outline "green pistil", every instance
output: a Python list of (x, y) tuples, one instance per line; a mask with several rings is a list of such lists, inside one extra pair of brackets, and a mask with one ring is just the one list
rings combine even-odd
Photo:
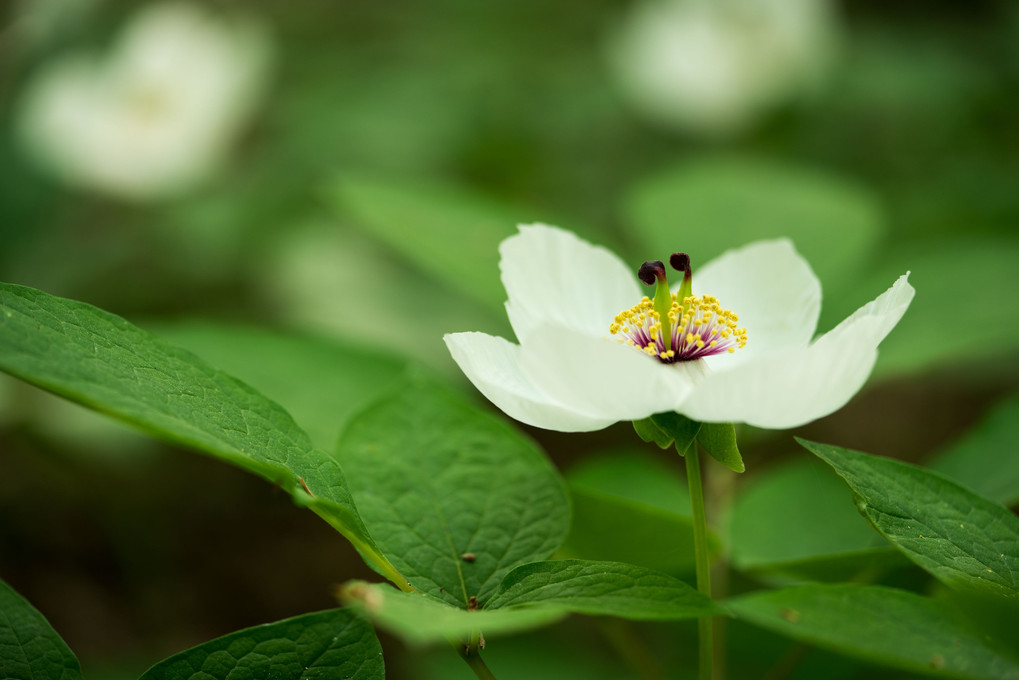
[(671, 350), (671, 323), (669, 317), (673, 301), (668, 282), (664, 265), (661, 261), (647, 261), (641, 267), (637, 275), (647, 286), (656, 283), (656, 290), (653, 301), (653, 307), (659, 318), (661, 337), (665, 351)]
[(659, 315), (659, 319), (661, 326), (662, 340), (665, 351), (668, 351), (671, 347), (671, 323), (669, 317), (672, 305), (672, 297), (666, 277), (663, 269), (663, 274), (657, 283), (655, 295), (653, 302), (654, 309)]
[(670, 256), (670, 265), (678, 271), (684, 272), (683, 280), (677, 295), (678, 302), (682, 305), (685, 298), (692, 296), (692, 272), (691, 261), (689, 255), (685, 253), (675, 253)]

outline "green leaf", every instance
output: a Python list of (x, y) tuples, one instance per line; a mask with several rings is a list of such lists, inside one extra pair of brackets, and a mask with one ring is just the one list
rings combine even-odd
[(725, 602), (737, 616), (764, 628), (800, 641), (903, 670), (945, 677), (996, 680), (1011, 680), (1019, 678), (1019, 663), (990, 641), (954, 609), (941, 602), (896, 589), (876, 586), (814, 584), (754, 593)]
[[(154, 435), (193, 448), (264, 477), (318, 513), (360, 549), (374, 555), (373, 544), (358, 515), (339, 465), (326, 453), (313, 447), (308, 436), (282, 407), (240, 381), (207, 365), (194, 355), (128, 323), (124, 319), (84, 303), (56, 297), (34, 289), (10, 284), (0, 284), (0, 370), (54, 393), (134, 425)], [(374, 565), (385, 570), (385, 564)]]
[(7, 680), (79, 680), (82, 676), (79, 662), (67, 645), (42, 614), (4, 582), (0, 580), (0, 678)]
[(414, 644), (423, 644), (465, 637), (475, 632), (481, 632), (487, 636), (511, 633), (543, 626), (562, 618), (568, 613), (559, 607), (541, 606), (523, 609), (487, 609), (469, 610), (443, 602), (426, 594), (402, 592), (388, 585), (352, 581), (340, 588), (340, 597), (349, 606), (354, 607), (368, 615), (376, 625)]
[(678, 579), (650, 569), (623, 563), (580, 560), (564, 560), (531, 563), (516, 568), (507, 575), (489, 604), (491, 608), (517, 607), (538, 604), (556, 605), (574, 612), (592, 615), (607, 615), (639, 620), (672, 620), (724, 614), (725, 610), (709, 598)]
[(874, 528), (921, 567), (950, 587), (1019, 600), (1019, 518), (1002, 506), (977, 495), (939, 475), (902, 462), (803, 440), (797, 440), (806, 448), (833, 467), (852, 489), (858, 509)]
[(697, 433), (697, 440), (708, 453), (719, 462), (735, 472), (740, 473), (745, 472), (745, 466), (737, 446), (734, 424), (730, 423), (703, 423)]
[(376, 179), (341, 176), (329, 185), (326, 195), (340, 211), (353, 217), (358, 225), (425, 271), (459, 291), (485, 304), (489, 309), (501, 311), (506, 296), (499, 277), (499, 242), (516, 232), (517, 223), (524, 221), (525, 211), (513, 209), (474, 193), (454, 187), (424, 186), (417, 182), (396, 183)]
[(883, 216), (877, 198), (861, 187), (840, 178), (769, 161), (725, 156), (706, 157), (679, 165), (648, 178), (633, 188), (625, 203), (626, 213), (651, 253), (669, 253), (680, 249), (694, 256), (694, 291), (697, 285), (696, 268), (726, 250), (755, 240), (784, 237), (790, 238), (826, 285), (856, 276), (860, 264), (875, 248), (883, 229)]
[(667, 449), (671, 447), (674, 441), (673, 437), (669, 435), (654, 423), (651, 417), (633, 421), (633, 426), (635, 431), (642, 440), (647, 443), (654, 443), (662, 449)]
[(696, 437), (702, 425), (678, 413), (672, 412), (665, 412), (651, 415), (650, 419), (652, 422), (664, 435), (672, 440), (678, 453), (683, 456)]
[(334, 609), (300, 616), (235, 632), (174, 655), (155, 665), (142, 675), (140, 680), (232, 680), (236, 678), (272, 678), (276, 680), (306, 680), (330, 678), (343, 678), (351, 680), (382, 680), (385, 676), (381, 647), (374, 632), (366, 619), (349, 610)]
[(262, 328), (203, 321), (182, 321), (145, 326), (160, 336), (193, 352), (211, 364), (243, 380), (286, 408), (298, 424), (308, 432), (317, 447), (333, 449), (345, 422), (357, 411), (389, 390), (405, 370), (405, 364), (389, 355), (341, 341), (269, 330)]
[(882, 545), (894, 550), (861, 521), (853, 505), (851, 494), (827, 466), (815, 459), (803, 459), (794, 463), (766, 470), (753, 479), (748, 487), (742, 490), (734, 502), (730, 518), (730, 546), (733, 565), (743, 570), (770, 570), (772, 566), (781, 566), (811, 559), (867, 551)]
[(414, 379), (352, 420), (342, 436), (338, 452), (356, 495), (358, 506), (378, 545), (416, 589), (463, 608), (475, 596), (484, 605), (507, 572), (521, 564), (547, 558), (560, 546), (569, 528), (569, 503), (561, 477), (538, 447), (501, 420), (479, 410), (443, 388)]
[(990, 499), (1008, 506), (1019, 504), (1019, 458), (1016, 454), (1016, 443), (1019, 439), (1019, 395), (1014, 395), (1001, 403), (976, 427), (959, 441), (929, 462), (930, 469), (941, 473), (962, 485)]

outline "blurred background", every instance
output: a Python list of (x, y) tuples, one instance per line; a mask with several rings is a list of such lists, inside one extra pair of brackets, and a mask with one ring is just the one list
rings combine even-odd
[[(1019, 501), (1017, 378), (1019, 367), (1019, 5), (1007, 1), (866, 3), (825, 0), (584, 0), (489, 2), (139, 2), (120, 0), (14, 0), (0, 11), (0, 279), (90, 302), (174, 340), (281, 401), (322, 447), (332, 449), (343, 422), (409, 366), (435, 374), (481, 402), (444, 351), (442, 333), (473, 329), (513, 337), (503, 314), (496, 245), (524, 221), (564, 226), (638, 264), (683, 249), (700, 262), (756, 238), (789, 236), (815, 268), (826, 293), (819, 332), (827, 330), (909, 270), (918, 296), (903, 322), (886, 340), (870, 386), (845, 409), (795, 434), (940, 467), (983, 492), (996, 479), (1003, 503)], [(236, 629), (334, 605), (331, 586), (369, 573), (343, 538), (258, 479), (193, 454), (177, 452), (0, 375), (0, 575), (44, 612), (77, 653), (89, 678), (133, 678), (165, 655)], [(682, 487), (679, 458), (644, 450), (625, 424), (600, 433), (567, 436), (531, 430), (574, 485), (577, 518), (604, 494), (682, 514), (661, 475)], [(540, 633), (505, 641), (490, 665), (512, 677), (569, 677), (593, 635), (613, 642), (583, 671), (587, 677), (658, 677), (621, 651), (660, 631), (573, 619)], [(746, 430), (740, 437), (749, 471), (737, 480), (719, 479), (717, 496), (763, 503), (778, 476), (815, 487), (789, 434)], [(383, 637), (391, 678), (471, 677), (448, 650), (420, 652)], [(783, 661), (774, 639), (734, 632), (734, 645), (764, 654), (763, 668)], [(743, 565), (823, 553), (830, 547), (803, 544), (788, 555), (748, 555), (745, 543), (728, 556)], [(746, 532), (736, 506), (717, 508), (721, 534)], [(574, 536), (574, 555), (605, 548), (606, 537)], [(812, 662), (842, 668), (823, 654), (782, 675), (810, 677)], [(819, 485), (837, 496), (857, 522), (844, 488)], [(622, 548), (607, 557), (647, 560)], [(653, 564), (682, 575), (689, 564)]]

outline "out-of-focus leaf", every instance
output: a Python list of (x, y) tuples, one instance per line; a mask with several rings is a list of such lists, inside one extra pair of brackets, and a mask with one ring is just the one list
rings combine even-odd
[(139, 680), (232, 680), (236, 678), (272, 678), (276, 680), (308, 680), (330, 678), (342, 678), (350, 680), (383, 680), (385, 674), (381, 646), (368, 621), (351, 610), (336, 609), (304, 615), (239, 631), (213, 640), (172, 656), (150, 668)]
[(279, 486), (318, 513), (359, 548), (373, 552), (375, 548), (360, 519), (339, 466), (331, 456), (316, 448), (284, 409), (244, 383), (206, 364), (194, 355), (140, 329), (121, 318), (87, 304), (53, 296), (31, 288), (0, 283), (0, 369), (27, 382), (134, 425), (157, 436), (189, 446), (257, 474)]
[(452, 605), (425, 594), (403, 592), (384, 584), (372, 584), (354, 581), (344, 585), (340, 590), (340, 597), (345, 603), (366, 613), (376, 625), (414, 644), (424, 644), (465, 637), (478, 631), (487, 636), (516, 632), (546, 625), (562, 618), (567, 613), (564, 609), (548, 606), (513, 609), (486, 609), (470, 610)]
[(957, 482), (990, 499), (1009, 506), (1019, 503), (1019, 395), (1015, 395), (1001, 403), (978, 425), (964, 437), (929, 462), (930, 468), (947, 476)]
[[(858, 305), (882, 292), (900, 275), (909, 269), (911, 282), (918, 294), (903, 319), (881, 344), (876, 372), (881, 375), (907, 374), (932, 369), (943, 371), (948, 366), (960, 370), (968, 364), (1016, 353), (1019, 348), (1019, 299), (1014, 293), (1019, 287), (1019, 243), (1012, 239), (967, 238), (926, 239), (923, 243), (898, 245), (887, 253), (869, 276), (861, 276), (855, 286), (861, 297), (840, 296), (830, 305), (826, 303), (822, 311), (821, 330), (831, 327)], [(955, 321), (946, 325), (946, 318)]]
[(626, 214), (650, 253), (666, 254), (680, 249), (694, 256), (694, 287), (698, 262), (702, 264), (727, 250), (754, 240), (788, 237), (826, 285), (835, 285), (856, 273), (860, 264), (875, 249), (883, 229), (883, 216), (876, 198), (858, 185), (825, 174), (768, 161), (730, 157), (708, 157), (682, 164), (647, 178), (633, 188), (626, 202)]
[(473, 596), (484, 606), (508, 571), (521, 564), (547, 558), (561, 545), (570, 525), (569, 503), (562, 480), (541, 449), (504, 422), (468, 404), (447, 390), (420, 380), (411, 380), (351, 420), (341, 439), (338, 453), (350, 480), (360, 510), (377, 544), (417, 590), (465, 609)]
[(1007, 598), (1019, 603), (1019, 519), (1007, 509), (972, 492), (939, 475), (902, 462), (827, 445), (798, 440), (806, 448), (833, 467), (852, 489), (858, 509), (878, 531), (916, 563), (948, 586), (970, 592)]
[[(694, 565), (693, 527), (690, 517), (663, 510), (657, 507), (571, 484), (570, 490), (573, 502), (573, 525), (563, 549), (565, 555), (584, 559), (624, 562), (671, 573), (689, 571)], [(718, 546), (717, 538), (709, 532), (709, 544), (713, 550)]]
[(943, 603), (908, 592), (885, 587), (850, 585), (820, 585), (814, 584), (754, 593), (731, 600), (726, 603), (738, 617), (793, 639), (903, 670), (944, 677), (998, 680), (1019, 678), (1019, 661), (1008, 655), (956, 611)]
[(160, 323), (151, 328), (159, 335), (193, 352), (210, 363), (240, 378), (283, 406), (309, 434), (316, 446), (331, 449), (335, 444), (343, 425), (356, 411), (388, 390), (405, 370), (404, 363), (393, 357), (340, 341), (215, 322), (185, 321), (173, 323)]
[(821, 555), (786, 561), (774, 562), (749, 567), (744, 570), (773, 584), (794, 583), (809, 581), (828, 583), (840, 583), (849, 581), (865, 583), (874, 581), (891, 571), (914, 566), (903, 553), (890, 546)]
[[(556, 680), (560, 678), (582, 678), (586, 680), (617, 680), (633, 676), (624, 662), (609, 644), (592, 644), (592, 637), (583, 630), (578, 631), (572, 626), (558, 626), (538, 631), (502, 638), (486, 647), (484, 654), (486, 663), (497, 678), (547, 680)], [(438, 645), (431, 649), (417, 651), (410, 665), (417, 680), (467, 680), (472, 676), (459, 657)], [(659, 658), (650, 661), (653, 666), (662, 663)], [(630, 629), (625, 622), (620, 621), (620, 628)], [(600, 622), (601, 627), (613, 621), (608, 619)]]
[(265, 275), (258, 279), (262, 297), (275, 301), (279, 311), (295, 326), (325, 331), (328, 335), (350, 338), (354, 342), (394, 357), (421, 360), (437, 371), (453, 371), (462, 380), (462, 375), (450, 358), (442, 336), (450, 331), (474, 330), (505, 336), (512, 332), (502, 310), (495, 311), (411, 267), (386, 245), (357, 229), (324, 218), (303, 221), (277, 233), (266, 246)]
[(724, 614), (725, 610), (709, 598), (678, 579), (649, 569), (625, 563), (578, 560), (563, 560), (531, 563), (516, 568), (505, 577), (489, 606), (498, 608), (536, 605), (553, 605), (575, 612), (593, 615), (608, 615), (639, 620), (671, 620)]
[(71, 650), (42, 614), (4, 582), (0, 580), (0, 676), (6, 680), (79, 680), (82, 676), (79, 662)]
[(325, 194), (338, 210), (353, 217), (357, 224), (425, 271), (495, 310), (501, 310), (506, 295), (499, 278), (499, 242), (517, 232), (517, 223), (534, 221), (525, 211), (513, 209), (464, 189), (406, 183), (402, 184), (371, 179), (343, 176), (333, 180)]
[(764, 471), (736, 497), (730, 517), (730, 532), (732, 561), (739, 569), (768, 570), (770, 565), (869, 550), (884, 543), (860, 518), (854, 507), (851, 495), (844, 485), (826, 466), (813, 459), (804, 459), (794, 463)]
[[(686, 482), (679, 470), (682, 462), (673, 455), (638, 449), (624, 449), (586, 458), (571, 466), (565, 474), (572, 489), (585, 489), (615, 496), (641, 504), (650, 505), (675, 514), (690, 517), (691, 506)], [(679, 462), (680, 466), (668, 464), (674, 461)]]

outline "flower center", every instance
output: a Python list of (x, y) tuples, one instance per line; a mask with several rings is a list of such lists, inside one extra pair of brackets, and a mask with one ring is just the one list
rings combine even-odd
[(738, 316), (730, 310), (722, 308), (717, 298), (709, 295), (692, 295), (692, 274), (689, 257), (683, 253), (676, 253), (670, 259), (671, 266), (684, 273), (684, 279), (678, 293), (670, 293), (663, 263), (656, 261), (645, 262), (637, 274), (646, 285), (656, 284), (656, 292), (653, 300), (646, 295), (634, 306), (617, 314), (609, 328), (614, 339), (634, 347), (664, 363), (690, 361), (725, 352), (731, 353), (747, 344), (747, 330), (738, 326)]

